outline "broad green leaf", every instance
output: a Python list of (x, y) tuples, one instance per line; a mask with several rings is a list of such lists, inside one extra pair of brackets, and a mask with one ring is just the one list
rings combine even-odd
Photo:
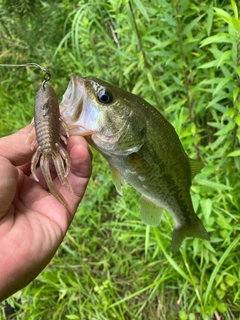
[(209, 220), (212, 210), (212, 200), (210, 199), (202, 199), (201, 202), (201, 206), (204, 218), (205, 218), (208, 223), (208, 221)]
[(211, 36), (207, 38), (202, 41), (201, 42), (201, 47), (214, 43), (230, 43), (234, 44), (236, 40), (235, 39), (233, 36), (227, 33), (220, 33), (213, 36)]
[(230, 117), (232, 119), (233, 119), (236, 112), (234, 108), (227, 108), (224, 113), (222, 119), (227, 119), (225, 118)]
[(138, 9), (149, 23), (149, 17), (144, 5), (143, 4), (141, 0), (135, 0), (133, 1), (135, 5), (136, 5)]
[(195, 213), (196, 212), (197, 212), (200, 202), (201, 197), (200, 196), (200, 195), (196, 193), (192, 195), (192, 200)]
[(225, 185), (221, 183), (216, 182), (208, 180), (199, 179), (197, 180), (198, 184), (200, 184), (206, 187), (212, 188), (218, 190), (229, 190), (233, 189), (229, 186)]
[(225, 278), (225, 281), (228, 286), (233, 286), (238, 280), (238, 278), (234, 275), (229, 274), (229, 276), (228, 274)]
[(218, 60), (222, 57), (223, 53), (223, 51), (218, 49), (217, 46), (213, 46), (215, 47), (210, 47), (209, 50), (213, 55), (216, 60)]
[(239, 115), (235, 117), (234, 120), (237, 125), (240, 126), (240, 115)]
[(180, 320), (187, 320), (189, 318), (185, 310), (180, 310), (178, 314)]
[(232, 19), (233, 25), (233, 26), (236, 32), (239, 33), (240, 23), (239, 19), (234, 18)]
[(217, 15), (218, 16), (220, 17), (230, 25), (233, 25), (232, 21), (232, 17), (227, 12), (222, 9), (214, 7), (214, 9)]
[(204, 302), (207, 303), (209, 296), (211, 290), (213, 290), (213, 284), (216, 277), (216, 276), (225, 260), (228, 258), (230, 253), (233, 248), (239, 244), (240, 236), (238, 235), (228, 247), (223, 254), (219, 260), (217, 265), (215, 267), (211, 274), (210, 279), (209, 279), (206, 291), (204, 295)]
[(218, 61), (217, 67), (218, 67), (227, 61), (225, 60), (232, 55), (232, 50), (228, 50), (223, 53), (222, 54)]
[(223, 74), (223, 76), (227, 77), (231, 75), (232, 75), (232, 70), (228, 70), (230, 69), (229, 66), (227, 66), (223, 64), (220, 66), (220, 68)]
[(238, 87), (234, 87), (233, 92), (233, 101), (235, 104), (237, 97), (238, 99), (239, 92), (239, 88)]
[(226, 312), (227, 308), (226, 304), (220, 301), (218, 301), (217, 308), (218, 311), (223, 314)]
[(232, 80), (232, 76), (230, 76), (228, 77), (222, 78), (215, 89), (213, 93), (213, 97), (214, 96), (228, 83)]
[(233, 0), (231, 0), (231, 4), (234, 12), (234, 16), (237, 21), (238, 19), (238, 8), (235, 1)]
[(240, 150), (236, 150), (228, 154), (228, 157), (239, 157), (240, 155)]
[(207, 23), (207, 33), (209, 37), (211, 32), (213, 20), (213, 1), (210, 5), (209, 9), (208, 7)]
[(154, 83), (151, 72), (147, 72), (147, 77), (152, 89), (155, 91), (156, 91)]
[[(218, 95), (213, 98), (215, 99), (213, 99), (208, 103), (207, 108), (211, 106), (214, 108), (218, 109), (216, 110), (221, 110), (222, 109), (224, 113), (225, 109), (224, 106), (217, 104), (216, 103), (224, 99), (228, 98), (228, 95), (225, 93), (219, 93)], [(219, 108), (220, 106), (220, 109)]]
[(225, 135), (232, 131), (235, 127), (235, 123), (233, 122), (229, 122), (228, 124), (224, 126), (224, 128), (220, 130), (215, 134), (216, 136)]
[(229, 222), (225, 217), (226, 216), (220, 216), (216, 218), (216, 222), (219, 224), (221, 228), (231, 230), (231, 226)]
[(74, 320), (78, 320), (79, 318), (79, 317), (73, 314), (68, 314), (70, 315), (66, 315), (66, 319)]
[(134, 94), (138, 94), (139, 92), (140, 87), (143, 85), (144, 81), (144, 79), (139, 79), (136, 83), (133, 89), (132, 90), (133, 95)]
[(216, 60), (215, 60), (208, 62), (203, 64), (203, 65), (197, 67), (200, 69), (209, 68), (213, 67), (217, 67), (218, 65), (218, 61)]
[(193, 20), (188, 24), (186, 26), (182, 32), (182, 35), (186, 34), (188, 32), (194, 28), (194, 27), (199, 26), (199, 22), (205, 14), (202, 15), (198, 17)]
[(136, 68), (137, 61), (132, 62), (128, 67), (126, 67), (123, 71), (123, 73), (126, 77), (132, 70), (132, 69)]
[(207, 86), (211, 85), (215, 85), (219, 83), (219, 79), (221, 78), (215, 77), (211, 79), (205, 79), (199, 84)]
[(236, 69), (238, 76), (239, 78), (240, 76), (240, 67), (239, 65)]

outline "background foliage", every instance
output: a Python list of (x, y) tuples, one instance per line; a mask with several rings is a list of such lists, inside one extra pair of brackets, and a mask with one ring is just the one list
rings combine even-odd
[[(68, 84), (70, 72), (84, 76), (93, 75), (140, 95), (161, 111), (175, 127), (186, 151), (190, 157), (199, 158), (207, 165), (194, 180), (191, 192), (195, 209), (211, 236), (210, 242), (193, 239), (186, 239), (179, 253), (172, 256), (169, 249), (173, 219), (166, 213), (159, 228), (148, 228), (141, 223), (139, 215), (139, 196), (131, 187), (127, 187), (123, 198), (117, 195), (113, 187), (106, 162), (94, 152), (93, 175), (84, 200), (79, 208), (70, 230), (52, 262), (33, 283), (9, 299), (7, 309), (4, 302), (0, 307), (0, 317), (7, 318), (6, 313), (16, 312), (14, 319), (140, 319), (144, 320), (167, 319), (238, 319), (240, 315), (240, 258), (239, 254), (240, 164), (240, 70), (239, 59), (240, 29), (239, 8), (234, 1), (142, 0), (74, 1), (0, 0), (0, 27), (1, 63), (15, 63), (36, 62), (52, 69), (52, 82), (60, 99)], [(0, 67), (0, 90), (1, 102), (0, 135), (7, 135), (29, 123), (32, 117), (35, 93), (42, 80), (41, 71), (32, 68)]]

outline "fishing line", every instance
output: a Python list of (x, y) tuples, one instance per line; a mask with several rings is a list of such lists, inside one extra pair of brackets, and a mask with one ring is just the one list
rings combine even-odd
[(42, 86), (45, 91), (45, 83), (51, 79), (51, 75), (50, 70), (49, 70), (46, 68), (36, 63), (26, 63), (24, 64), (0, 64), (1, 67), (23, 67), (27, 66), (32, 67), (39, 67), (44, 73), (44, 79), (42, 83)]
[(13, 67), (29, 66), (33, 66), (38, 67), (43, 71), (46, 72), (47, 70), (47, 69), (36, 63), (27, 63), (23, 64), (0, 64), (0, 66)]

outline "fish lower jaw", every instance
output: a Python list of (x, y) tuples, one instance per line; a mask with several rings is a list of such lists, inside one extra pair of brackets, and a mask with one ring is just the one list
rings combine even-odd
[(107, 136), (100, 133), (95, 133), (92, 133), (91, 138), (92, 141), (98, 150), (103, 153), (107, 153), (112, 152), (114, 153), (118, 139), (116, 135)]
[(89, 136), (93, 134), (95, 133), (91, 130), (88, 130), (81, 126), (77, 125), (77, 126), (75, 125), (67, 124), (67, 130), (70, 136), (71, 135), (76, 135), (85, 136)]

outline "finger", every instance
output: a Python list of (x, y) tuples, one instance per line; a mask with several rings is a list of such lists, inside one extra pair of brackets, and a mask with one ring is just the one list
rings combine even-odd
[(80, 177), (89, 177), (91, 174), (92, 167), (91, 163), (92, 159), (92, 154), (90, 149), (89, 149), (87, 141), (83, 137), (79, 136), (70, 136), (68, 140), (67, 146), (67, 150), (70, 155), (71, 161), (71, 171), (75, 174)]
[(22, 165), (18, 166), (17, 165), (18, 169), (19, 169), (23, 172), (25, 173), (23, 174), (30, 175), (31, 169), (30, 171), (31, 163), (30, 161)]
[[(84, 148), (83, 155), (86, 150), (84, 149), (87, 148), (87, 151), (90, 155), (90, 175), (91, 173), (91, 162), (92, 156), (91, 152), (88, 147), (88, 145), (85, 139), (79, 136), (71, 136), (68, 140), (66, 148), (69, 154), (70, 154), (73, 147), (82, 148), (82, 145)], [(89, 159), (87, 159), (87, 164), (85, 170), (83, 163), (81, 166), (81, 171), (79, 167), (77, 167), (77, 172), (75, 169), (78, 164), (75, 165), (71, 156), (70, 155), (71, 161), (71, 171), (75, 173), (74, 174), (78, 175), (81, 174), (84, 178), (84, 175), (88, 176), (89, 174)], [(58, 179), (55, 167), (53, 162), (52, 159), (49, 159), (49, 167), (51, 174), (52, 178), (58, 189), (62, 186), (58, 180)], [(47, 190), (48, 188), (47, 184), (42, 174), (41, 169), (39, 166), (36, 170), (36, 175), (39, 180), (38, 184), (39, 183), (43, 189)], [(77, 152), (77, 163), (81, 162), (82, 152), (83, 151), (79, 150)], [(31, 173), (30, 176), (33, 180), (34, 179)], [(30, 172), (26, 170), (25, 173), (26, 173)], [(74, 156), (75, 152), (75, 150), (73, 154)], [(85, 160), (82, 162), (85, 163)], [(23, 168), (26, 169), (27, 167)]]
[(60, 186), (59, 190), (64, 196), (74, 213), (76, 209), (83, 196), (88, 182), (90, 177), (92, 168), (91, 161), (92, 157), (86, 141), (83, 137), (77, 136), (71, 136), (68, 141), (67, 149), (70, 155), (71, 161), (71, 170), (68, 176), (69, 183), (70, 183), (75, 194), (71, 194), (67, 189), (66, 186)]
[[(24, 201), (24, 205), (32, 210), (38, 211), (42, 215), (46, 216), (57, 224), (63, 235), (64, 235), (71, 222), (77, 207), (83, 196), (89, 179), (91, 174), (91, 153), (84, 138), (78, 136), (74, 137), (69, 137), (68, 150), (70, 154), (71, 162), (71, 170), (68, 176), (69, 182), (73, 188), (74, 194), (69, 192), (65, 185), (62, 186), (57, 176), (53, 182), (65, 199), (70, 207), (71, 212), (68, 212), (64, 206), (55, 198), (49, 194), (36, 182), (29, 178), (25, 180), (25, 184), (22, 185), (21, 191), (24, 198), (21, 195), (21, 200)], [(26, 198), (26, 190), (28, 190), (28, 195)]]
[(1, 174), (0, 195), (0, 204), (1, 202), (0, 211), (0, 219), (4, 216), (9, 209), (14, 197), (16, 190), (18, 175), (18, 171), (10, 162), (10, 161), (3, 157), (0, 157), (0, 170)]
[(27, 135), (31, 127), (31, 125), (29, 125), (24, 128), (11, 135), (4, 137), (0, 139), (0, 156), (7, 158), (13, 165), (18, 166), (19, 166), (29, 161), (30, 161), (32, 156), (35, 151), (35, 147), (33, 151), (31, 148), (31, 140), (26, 143)]

